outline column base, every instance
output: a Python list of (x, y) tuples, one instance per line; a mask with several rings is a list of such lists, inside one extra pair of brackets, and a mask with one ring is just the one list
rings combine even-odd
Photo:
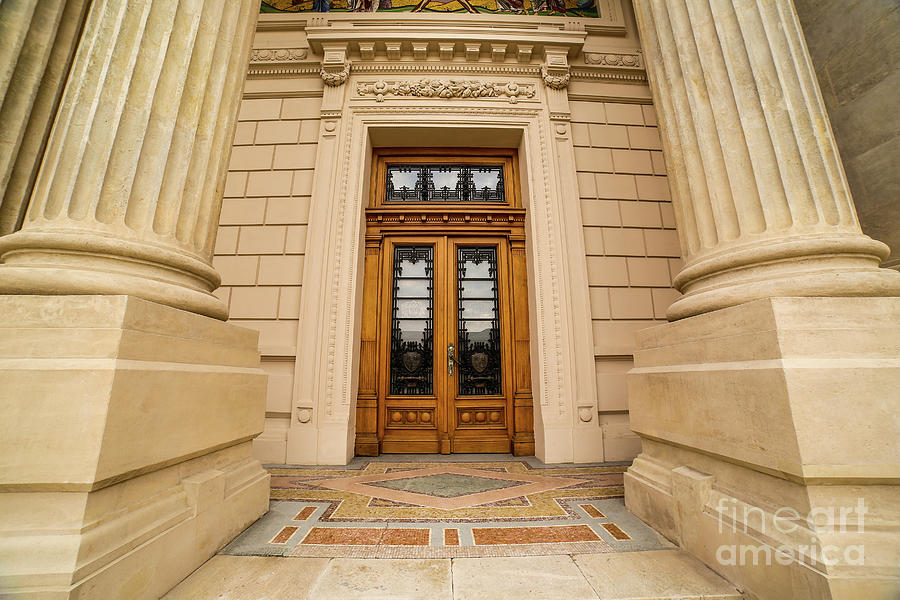
[(266, 376), (259, 368), (256, 332), (129, 296), (0, 296), (0, 356), (4, 385), (0, 387), (0, 454), (5, 458), (0, 466), (0, 587), (10, 598), (158, 598), (268, 509), (268, 475), (252, 457), (251, 441), (263, 428)]
[(643, 451), (625, 475), (626, 504), (632, 512), (757, 599), (834, 600), (893, 598), (900, 586), (900, 546), (894, 528), (900, 517), (900, 473), (895, 458), (900, 452), (900, 437), (895, 412), (896, 383), (900, 374), (900, 298), (778, 298), (760, 300), (639, 332), (635, 368), (629, 374), (629, 398), (632, 428), (642, 437)]
[(757, 240), (704, 257), (685, 266), (675, 278), (673, 285), (685, 294), (667, 308), (667, 319), (673, 321), (761, 299), (786, 296), (821, 297), (887, 297), (900, 296), (900, 275), (895, 271), (879, 268), (880, 261), (888, 256), (889, 250), (885, 244), (854, 232), (841, 234), (807, 234), (769, 240)]
[(227, 306), (211, 293), (219, 285), (220, 277), (211, 266), (197, 257), (169, 248), (82, 231), (22, 231), (0, 238), (0, 294), (17, 294), (23, 289), (35, 294), (68, 295), (129, 295), (225, 321), (228, 317)]

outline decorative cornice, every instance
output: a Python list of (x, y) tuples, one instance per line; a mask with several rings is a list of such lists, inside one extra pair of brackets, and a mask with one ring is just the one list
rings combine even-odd
[(382, 102), (387, 96), (458, 99), (469, 98), (505, 98), (511, 103), (516, 103), (519, 99), (532, 98), (536, 95), (534, 85), (511, 82), (502, 82), (446, 79), (421, 79), (414, 81), (392, 81), (360, 82), (357, 86), (357, 94), (362, 97), (374, 96), (377, 102)]
[(251, 50), (250, 59), (250, 64), (259, 63), (284, 62), (295, 62), (303, 60), (308, 56), (308, 50), (305, 48), (277, 48), (273, 49), (255, 49)]
[(573, 68), (571, 72), (572, 79), (579, 80), (587, 80), (591, 81), (598, 80), (618, 83), (641, 84), (646, 85), (647, 81), (646, 72), (638, 70), (631, 72), (612, 71), (610, 70), (591, 68)]
[(248, 77), (259, 78), (272, 78), (294, 76), (318, 76), (320, 72), (320, 65), (315, 63), (309, 64), (299, 64), (295, 66), (287, 65), (262, 65), (258, 67), (251, 66), (248, 70)]
[(425, 212), (418, 214), (411, 210), (371, 209), (366, 210), (366, 220), (368, 224), (379, 226), (386, 226), (413, 223), (420, 226), (432, 226), (441, 227), (453, 224), (479, 224), (500, 227), (524, 223), (525, 214), (523, 209), (502, 209), (498, 210), (480, 209), (461, 210), (456, 208), (452, 208), (438, 213), (432, 212)]
[(476, 73), (482, 75), (509, 75), (536, 76), (541, 71), (537, 65), (519, 64), (471, 63), (464, 63), (454, 62), (450, 63), (414, 62), (357, 62), (352, 65), (352, 73), (402, 73), (406, 72), (425, 73)]
[(566, 88), (570, 79), (570, 73), (567, 71), (559, 73), (555, 75), (550, 73), (545, 66), (541, 68), (542, 78), (545, 84), (549, 87), (556, 90), (561, 90)]
[(315, 63), (302, 63), (309, 55), (307, 48), (263, 48), (265, 49), (251, 49), (248, 71), (248, 77), (277, 77), (318, 74), (319, 66)]
[(350, 63), (346, 62), (340, 70), (335, 70), (334, 67), (329, 67), (323, 66), (320, 72), (321, 77), (324, 83), (329, 86), (336, 87), (344, 84), (349, 76), (350, 70)]
[(613, 67), (637, 69), (643, 69), (643, 57), (639, 51), (628, 53), (614, 52), (600, 53), (588, 52), (584, 53), (584, 62), (589, 65), (597, 65), (609, 67)]

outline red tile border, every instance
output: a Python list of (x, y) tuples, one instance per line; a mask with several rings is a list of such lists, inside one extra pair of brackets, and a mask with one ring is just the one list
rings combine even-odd
[(337, 527), (333, 528), (313, 527), (301, 543), (306, 544), (347, 545), (378, 545), (385, 530), (384, 528), (343, 528)]
[(309, 506), (304, 508), (291, 520), (297, 521), (301, 521), (309, 519), (316, 510), (317, 507)]
[(459, 530), (455, 528), (449, 528), (444, 530), (444, 546), (460, 546), (459, 534)]
[(510, 527), (472, 528), (475, 545), (504, 544), (522, 544), (591, 541), (601, 540), (598, 535), (587, 525), (571, 525), (567, 526), (525, 527)]
[(297, 531), (298, 527), (296, 526), (286, 526), (268, 543), (273, 544), (283, 544), (287, 542), (293, 535)]
[(603, 523), (602, 526), (617, 540), (629, 540), (632, 538), (614, 523)]
[(381, 539), (380, 545), (385, 546), (397, 545), (404, 546), (426, 546), (430, 544), (430, 529), (404, 529), (387, 529)]

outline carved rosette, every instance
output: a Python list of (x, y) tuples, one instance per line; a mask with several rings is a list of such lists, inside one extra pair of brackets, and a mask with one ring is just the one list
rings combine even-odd
[(345, 62), (338, 70), (333, 66), (323, 66), (320, 72), (321, 77), (326, 85), (333, 87), (342, 86), (346, 81), (350, 72), (350, 62)]
[(357, 87), (358, 96), (374, 96), (377, 102), (382, 102), (387, 96), (455, 99), (460, 98), (505, 98), (511, 103), (516, 103), (519, 99), (535, 97), (535, 86), (513, 82), (495, 82), (468, 80), (423, 79), (416, 81), (389, 82), (383, 80), (370, 83), (360, 83)]
[(570, 74), (568, 70), (564, 71), (550, 71), (545, 65), (541, 71), (543, 82), (549, 87), (556, 90), (561, 90), (566, 88), (570, 79)]

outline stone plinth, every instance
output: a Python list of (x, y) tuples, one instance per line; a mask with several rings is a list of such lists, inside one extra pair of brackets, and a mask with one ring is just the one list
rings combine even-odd
[(0, 296), (0, 355), (3, 377), (0, 387), (0, 492), (0, 588), (13, 597), (70, 598), (158, 598), (268, 509), (268, 475), (251, 455), (251, 439), (263, 429), (266, 376), (259, 368), (257, 333), (212, 319), (129, 296)]
[[(634, 370), (628, 376), (633, 429), (642, 437), (643, 451), (626, 475), (626, 502), (631, 511), (755, 597), (766, 599), (867, 599), (892, 597), (900, 587), (896, 566), (900, 561), (900, 547), (895, 529), (900, 513), (900, 464), (900, 424), (897, 417), (897, 382), (900, 375), (900, 298), (778, 298), (759, 300), (639, 332)], [(835, 520), (818, 529), (795, 515), (828, 517), (834, 509)]]

